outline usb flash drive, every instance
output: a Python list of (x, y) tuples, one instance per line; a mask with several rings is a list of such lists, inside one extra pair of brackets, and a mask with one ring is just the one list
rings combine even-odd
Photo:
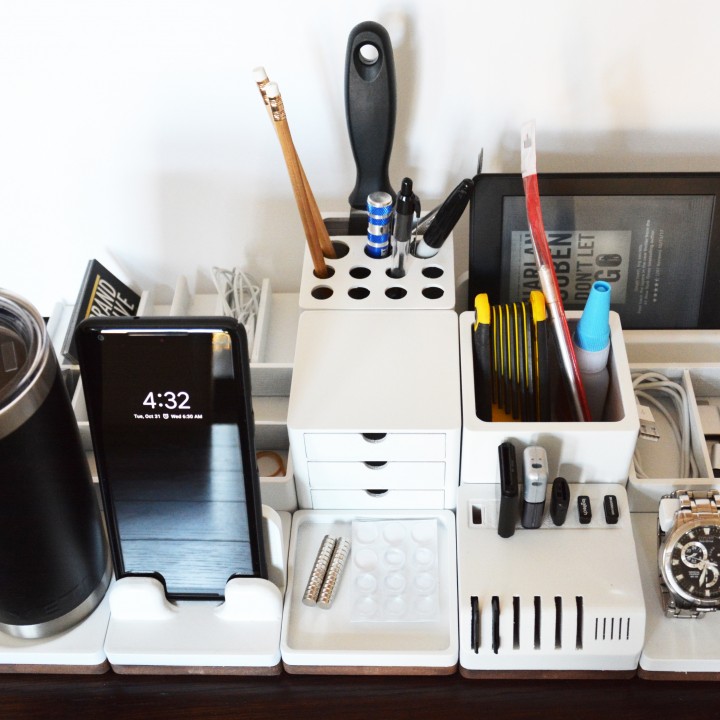
[(498, 522), (498, 534), (505, 539), (514, 535), (518, 516), (519, 492), (519, 483), (515, 449), (513, 444), (507, 441), (500, 444), (498, 448), (500, 473), (500, 489), (501, 495)]
[(547, 458), (546, 451), (541, 446), (530, 446), (525, 449), (523, 455), (523, 470), (524, 474), (523, 487), (523, 505), (521, 523), (524, 528), (531, 529), (539, 528), (542, 523), (548, 481)]
[(570, 502), (570, 490), (566, 479), (562, 477), (556, 477), (553, 482), (551, 496), (550, 514), (553, 522), (556, 526), (562, 526), (565, 522)]
[(582, 524), (590, 524), (592, 517), (592, 510), (589, 496), (585, 495), (580, 495), (577, 499), (577, 505), (578, 509), (579, 521)]
[(606, 523), (614, 525), (618, 523), (619, 515), (619, 509), (617, 499), (615, 495), (609, 494), (604, 496), (603, 504)]

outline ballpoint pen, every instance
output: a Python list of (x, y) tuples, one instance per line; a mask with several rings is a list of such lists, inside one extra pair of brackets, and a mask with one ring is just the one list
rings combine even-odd
[(401, 189), (397, 197), (395, 208), (392, 241), (392, 264), (388, 274), (394, 278), (403, 278), (407, 272), (405, 267), (411, 236), (413, 215), (420, 215), (420, 201), (413, 191), (412, 179), (405, 177), (402, 182)]
[(541, 208), (536, 167), (535, 126), (532, 121), (523, 125), (521, 136), (521, 168), (526, 200), (527, 215), (540, 284), (545, 298), (548, 314), (555, 338), (562, 366), (562, 372), (569, 389), (576, 420), (589, 421), (591, 418), (563, 306), (552, 257), (545, 232)]
[(418, 238), (412, 250), (413, 255), (420, 258), (430, 258), (437, 254), (457, 223), (464, 211), (471, 197), (474, 184), (472, 179), (464, 179), (456, 186), (438, 210), (429, 226), (425, 231), (424, 235)]

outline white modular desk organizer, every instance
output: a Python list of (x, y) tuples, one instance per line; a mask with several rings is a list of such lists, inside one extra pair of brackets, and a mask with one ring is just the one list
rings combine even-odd
[(656, 371), (681, 384), (688, 398), (691, 448), (698, 470), (696, 478), (678, 478), (678, 454), (672, 431), (661, 413), (652, 410), (660, 438), (657, 442), (638, 439), (638, 453), (648, 477), (639, 477), (631, 471), (628, 490), (647, 611), (646, 640), (639, 663), (639, 674), (644, 678), (654, 680), (720, 680), (720, 613), (710, 613), (699, 619), (676, 619), (666, 617), (662, 607), (658, 565), (658, 511), (662, 496), (678, 489), (706, 490), (720, 487), (720, 479), (714, 478), (709, 447), (720, 439), (720, 332), (708, 330), (677, 330), (672, 332), (652, 331), (626, 331), (626, 346), (632, 372)]
[(459, 475), (461, 416), (456, 314), (451, 311), (355, 311), (304, 312), (300, 318), (295, 362), (288, 414), (288, 428), (299, 506), (308, 509), (454, 509)]
[[(626, 483), (639, 428), (639, 421), (620, 321), (616, 312), (610, 312), (610, 328), (611, 350), (608, 361), (610, 379), (604, 419), (598, 422), (484, 422), (476, 415), (472, 342), (474, 312), (463, 312), (459, 319), (463, 422), (461, 483), (493, 483), (498, 470), (498, 446), (506, 440), (512, 440), (520, 457), (525, 446), (540, 445), (546, 450), (550, 467), (569, 482), (613, 482)], [(580, 312), (567, 312), (567, 318), (570, 323), (580, 318)]]
[(305, 310), (340, 309), (344, 310), (439, 309), (449, 310), (455, 308), (455, 281), (453, 239), (450, 235), (433, 258), (418, 258), (408, 254), (406, 261), (406, 275), (401, 278), (392, 278), (388, 273), (392, 266), (392, 257), (372, 258), (365, 254), (366, 234), (330, 237), (337, 254), (336, 259), (326, 258), (329, 277), (322, 279), (315, 274), (309, 250), (305, 249), (300, 288), (300, 307)]
[[(645, 607), (626, 492), (622, 484), (570, 484), (571, 501), (565, 523), (557, 528), (548, 516), (549, 491), (544, 520), (539, 529), (525, 529), (519, 523), (512, 537), (504, 538), (498, 535), (499, 485), (466, 485), (460, 486), (457, 513), (458, 589), (459, 604), (460, 673), (469, 678), (508, 677), (630, 677), (636, 673), (645, 633)], [(607, 524), (603, 510), (604, 496), (615, 495), (620, 515), (616, 524)], [(593, 518), (585, 526), (578, 521), (577, 496), (589, 496)]]
[[(455, 541), (455, 515), (450, 511), (398, 510), (394, 511), (300, 510), (294, 514), (289, 559), (288, 591), (284, 608), (281, 647), (284, 668), (292, 674), (442, 675), (456, 672), (458, 656), (457, 585)], [(354, 539), (331, 606), (327, 608), (305, 605), (302, 600), (321, 542), (325, 536), (352, 538), (354, 523), (368, 521), (379, 531), (377, 538), (361, 537), (367, 544)], [(436, 542), (425, 544), (426, 537), (414, 534), (418, 522), (426, 532), (428, 522), (436, 526)], [(366, 611), (376, 602), (380, 615), (372, 615)], [(430, 595), (434, 596), (434, 609), (425, 605)], [(432, 574), (420, 572), (424, 567), (433, 568)]]
[[(268, 460), (259, 462), (262, 501), (278, 511), (295, 511), (297, 504), (287, 433), (287, 408), (290, 389), (299, 311), (297, 293), (273, 293), (269, 282), (266, 278), (262, 283), (259, 306), (250, 354), (250, 367), (255, 423), (255, 439), (257, 452), (273, 451), (283, 460), (284, 470), (278, 474), (262, 475), (265, 470), (274, 473), (277, 464)], [(193, 294), (185, 277), (179, 276), (169, 303), (158, 302), (154, 290), (142, 292), (138, 313), (142, 316), (181, 316), (222, 315), (222, 305), (217, 294)], [(72, 313), (72, 306), (59, 302), (48, 323), (48, 329), (58, 356)], [(72, 393), (72, 403), (85, 450), (91, 454), (92, 448), (87, 412), (81, 382)], [(64, 375), (79, 376), (78, 366), (64, 364), (61, 369)]]
[(19, 638), (0, 632), (0, 673), (94, 674), (100, 674), (108, 671), (110, 667), (105, 654), (104, 644), (110, 613), (108, 592), (93, 612), (79, 624), (64, 632), (50, 637), (39, 639), (29, 639)]
[(224, 600), (221, 604), (201, 601), (172, 603), (166, 599), (162, 583), (151, 577), (125, 577), (114, 582), (109, 591), (110, 615), (104, 650), (113, 670), (121, 674), (204, 674), (227, 675), (275, 675), (281, 671), (280, 639), (290, 519), (287, 513), (280, 514), (263, 505), (263, 526), (269, 579), (253, 578), (232, 578), (226, 584)]

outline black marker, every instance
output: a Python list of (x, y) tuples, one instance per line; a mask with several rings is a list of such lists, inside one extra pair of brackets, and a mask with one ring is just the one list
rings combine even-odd
[(474, 186), (473, 179), (464, 179), (455, 188), (440, 207), (423, 236), (419, 236), (412, 253), (419, 258), (431, 258), (437, 254), (462, 215), (470, 199)]
[(512, 443), (505, 441), (498, 448), (500, 472), (500, 487), (501, 497), (498, 524), (498, 534), (505, 539), (514, 535), (519, 512), (518, 479), (518, 472), (515, 449)]
[(418, 198), (413, 192), (413, 184), (411, 179), (406, 177), (402, 182), (401, 189), (395, 205), (392, 238), (392, 265), (388, 273), (392, 278), (399, 279), (406, 275), (406, 263), (411, 236), (413, 215), (420, 215), (420, 202)]

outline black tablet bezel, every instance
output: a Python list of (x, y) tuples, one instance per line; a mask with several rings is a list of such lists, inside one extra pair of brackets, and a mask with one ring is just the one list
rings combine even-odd
[[(720, 205), (717, 200), (720, 193), (720, 173), (605, 173), (571, 174), (540, 174), (538, 178), (541, 197), (618, 196), (622, 197), (655, 196), (710, 196), (713, 200), (707, 247), (705, 257), (697, 261), (704, 263), (700, 308), (695, 322), (687, 325), (650, 324), (651, 329), (704, 328), (720, 328), (720, 283), (712, 276), (716, 269), (720, 269)], [(469, 253), (468, 309), (472, 309), (475, 295), (481, 292), (488, 293), (491, 303), (513, 302), (522, 298), (503, 297), (501, 288), (505, 279), (502, 275), (503, 241), (503, 209), (506, 198), (524, 196), (522, 180), (520, 174), (483, 174), (477, 177), (471, 203)], [(569, 305), (567, 309), (583, 309)], [(624, 314), (619, 310), (622, 321)]]

